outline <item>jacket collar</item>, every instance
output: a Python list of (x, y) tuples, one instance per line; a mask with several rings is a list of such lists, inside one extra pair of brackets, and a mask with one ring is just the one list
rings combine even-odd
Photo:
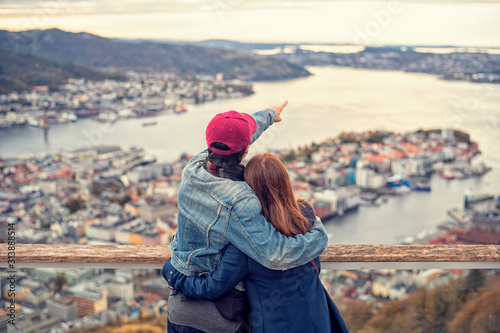
[(244, 171), (245, 167), (241, 164), (236, 167), (235, 169), (231, 170), (226, 170), (221, 167), (216, 166), (209, 161), (207, 156), (203, 163), (203, 167), (214, 176), (222, 178), (227, 178), (236, 181), (244, 181)]

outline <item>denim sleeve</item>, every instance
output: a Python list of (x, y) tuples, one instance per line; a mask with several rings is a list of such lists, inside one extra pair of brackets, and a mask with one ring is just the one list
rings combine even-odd
[(319, 219), (314, 222), (314, 226), (310, 231), (305, 234), (292, 237), (287, 237), (275, 229), (265, 218), (261, 213), (261, 207), (260, 203), (253, 193), (249, 192), (233, 206), (232, 218), (229, 222), (228, 229), (226, 235), (229, 241), (237, 247), (244, 253), (262, 265), (270, 269), (281, 270), (288, 269), (302, 265), (312, 260), (321, 254), (327, 246), (328, 241), (328, 237), (322, 224)]
[(253, 143), (261, 136), (263, 132), (267, 129), (273, 124), (276, 117), (276, 113), (273, 109), (268, 108), (261, 111), (255, 112), (257, 113), (252, 114), (252, 116), (256, 122), (257, 126), (257, 128), (251, 139), (251, 143)]
[(234, 245), (229, 245), (223, 255), (215, 270), (209, 274), (201, 276), (187, 276), (179, 272), (168, 262), (164, 266), (162, 272), (170, 287), (183, 292), (186, 296), (198, 299), (204, 299), (213, 300), (223, 295), (233, 289), (248, 273), (247, 256), (239, 250)]

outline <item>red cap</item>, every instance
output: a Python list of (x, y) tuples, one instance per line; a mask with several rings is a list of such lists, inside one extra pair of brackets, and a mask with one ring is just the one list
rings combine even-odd
[[(257, 125), (254, 119), (251, 115), (232, 110), (227, 112), (217, 114), (209, 123), (206, 130), (206, 141), (209, 149), (218, 154), (223, 155), (229, 155), (243, 150), (250, 145), (252, 134), (257, 130)], [(231, 150), (221, 150), (210, 146), (215, 142), (220, 142), (226, 144)]]

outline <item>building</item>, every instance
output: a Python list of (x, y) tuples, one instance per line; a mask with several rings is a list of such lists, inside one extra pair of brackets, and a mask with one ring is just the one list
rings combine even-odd
[(492, 213), (475, 213), (472, 218), (469, 224), (469, 229), (483, 231), (498, 234), (496, 239), (500, 239), (500, 216), (496, 215), (496, 216)]
[(71, 288), (67, 290), (73, 293), (73, 298), (76, 303), (77, 313), (78, 317), (84, 317), (89, 315), (96, 314), (108, 308), (108, 304), (107, 299), (108, 294), (107, 289), (103, 288), (97, 288), (90, 285), (86, 285), (82, 287), (80, 286), (77, 288)]
[[(16, 283), (16, 301), (36, 309), (40, 309), (45, 307), (45, 303), (49, 296), (49, 291), (47, 287), (42, 283), (28, 278), (24, 278)], [(3, 285), (3, 295), (5, 299), (9, 299), (8, 295), (10, 283), (8, 282)]]
[(356, 186), (366, 189), (378, 189), (383, 188), (386, 184), (386, 178), (384, 175), (376, 173), (374, 170), (367, 168), (358, 168), (356, 172)]
[(134, 215), (139, 215), (140, 213), (140, 207), (137, 205), (131, 202), (127, 202), (124, 206), (124, 211), (130, 213)]
[(177, 184), (176, 186), (171, 184), (167, 182), (158, 182), (154, 184), (153, 191), (153, 195), (162, 197), (167, 198), (177, 198), (178, 194), (179, 186), (181, 184)]
[(158, 229), (164, 231), (167, 235), (166, 237), (171, 240), (173, 236), (176, 232), (178, 228), (178, 225), (176, 221), (176, 218), (165, 217), (161, 217), (157, 219), (157, 223), (156, 225)]
[(128, 303), (134, 298), (134, 286), (133, 281), (127, 279), (121, 276), (113, 276), (105, 285), (105, 286), (108, 291), (108, 297), (116, 297), (122, 299)]
[(2, 309), (0, 309), (0, 332), (8, 332), (8, 322), (11, 318), (9, 316), (7, 312)]
[(389, 298), (391, 294), (392, 284), (389, 278), (389, 277), (382, 275), (376, 277), (372, 284), (372, 290), (371, 288), (372, 295), (377, 296), (375, 297)]
[(35, 268), (35, 277), (47, 280), (53, 279), (59, 274), (64, 274), (69, 285), (73, 285), (78, 283), (89, 278), (90, 277), (95, 275), (95, 270), (90, 268), (61, 269), (47, 268)]
[(107, 219), (95, 219), (93, 224), (89, 225), (85, 228), (85, 236), (90, 239), (96, 239), (111, 242), (115, 240), (115, 233), (118, 228), (128, 222), (123, 220), (120, 217), (115, 215), (116, 216), (108, 216)]
[(330, 168), (326, 170), (325, 171), (323, 175), (324, 177), (324, 184), (326, 188), (333, 189), (341, 186), (345, 186), (347, 182), (347, 179), (346, 172), (342, 170), (342, 171), (335, 170), (334, 168)]
[(157, 227), (157, 220), (153, 223), (145, 222), (142, 218), (138, 218), (120, 227), (115, 233), (115, 242), (123, 244), (148, 245), (164, 245), (169, 243), (171, 236), (171, 234)]
[(58, 297), (54, 299), (47, 299), (47, 307), (50, 313), (53, 317), (57, 317), (61, 319), (61, 320), (65, 322), (72, 321), (77, 319), (77, 310), (76, 301), (68, 297)]
[(449, 129), (441, 129), (441, 138), (447, 142), (449, 143), (453, 143), (455, 142), (455, 138), (454, 131), (455, 130), (447, 128)]
[(157, 203), (152, 204), (147, 204), (140, 207), (140, 216), (145, 220), (149, 222), (156, 222), (157, 218), (161, 216), (174, 216), (177, 210), (176, 206), (171, 204)]
[(428, 174), (433, 171), (433, 166), (436, 161), (429, 156), (415, 156), (417, 157), (395, 159), (391, 161), (391, 173), (401, 175), (402, 177), (413, 176), (424, 176)]
[(163, 277), (156, 277), (156, 278), (148, 280), (143, 282), (140, 288), (143, 292), (148, 293), (160, 295), (164, 300), (168, 299), (170, 292), (168, 285), (165, 281)]
[(337, 210), (339, 215), (341, 215), (346, 211), (357, 208), (359, 206), (360, 200), (361, 191), (358, 187), (354, 186), (350, 186), (346, 187), (342, 187), (336, 190), (337, 196)]
[(317, 216), (323, 219), (333, 216), (337, 211), (337, 205), (338, 197), (336, 192), (332, 190), (325, 190), (323, 191), (314, 193), (314, 197), (313, 206), (315, 210)]
[(44, 310), (38, 310), (31, 313), (27, 313), (16, 323), (17, 329), (21, 332), (27, 333), (31, 333), (48, 332), (52, 328), (58, 325), (62, 321), (57, 317), (52, 316), (46, 309)]

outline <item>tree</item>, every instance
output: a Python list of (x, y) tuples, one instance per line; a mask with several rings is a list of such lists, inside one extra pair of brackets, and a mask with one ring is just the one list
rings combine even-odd
[(72, 213), (84, 208), (85, 206), (84, 202), (83, 201), (80, 196), (78, 196), (68, 200), (65, 205), (70, 211)]
[(465, 284), (464, 282), (466, 292), (468, 293), (473, 292), (477, 292), (479, 288), (481, 288), (484, 284), (486, 279), (484, 274), (483, 271), (475, 269), (471, 270), (470, 269), (465, 279)]
[(341, 312), (344, 320), (349, 330), (353, 332), (357, 332), (364, 327), (373, 315), (374, 310), (373, 305), (367, 303), (359, 300), (349, 300), (347, 299), (344, 301), (345, 307)]
[(426, 300), (426, 317), (428, 324), (429, 332), (445, 332), (446, 324), (452, 320), (457, 312), (463, 304), (461, 297), (460, 287), (461, 283), (456, 280), (450, 280), (448, 283), (438, 286), (429, 291), (428, 292), (428, 296)]
[(483, 288), (480, 293), (473, 296), (457, 314), (453, 320), (449, 323), (448, 327), (450, 333), (464, 333), (468, 332), (481, 333), (493, 333), (499, 331), (500, 323), (500, 288), (495, 288), (497, 289)]
[(377, 332), (395, 333), (404, 332), (415, 332), (407, 326), (408, 320), (406, 316), (406, 313), (408, 302), (401, 300), (393, 300), (384, 305), (375, 316), (372, 317), (360, 332), (366, 333)]
[(67, 283), (67, 279), (65, 275), (66, 274), (60, 273), (55, 276), (55, 278), (54, 285), (56, 293), (60, 292)]

